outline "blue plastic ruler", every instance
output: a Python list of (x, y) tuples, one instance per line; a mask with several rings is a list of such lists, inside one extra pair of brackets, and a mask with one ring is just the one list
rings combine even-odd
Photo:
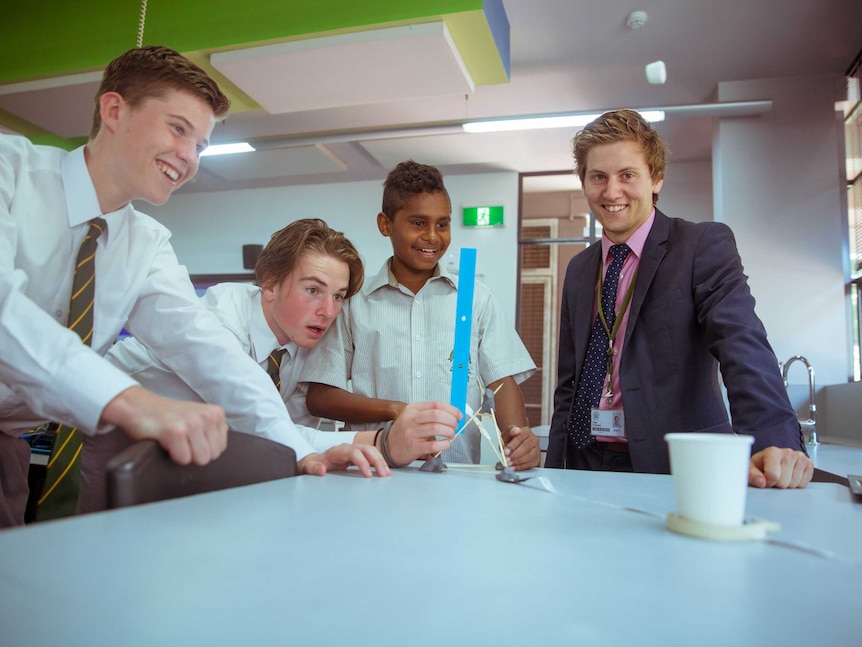
[(461, 411), (464, 416), (462, 420), (466, 420), (466, 407), (469, 378), (471, 335), (476, 259), (476, 248), (462, 248), (460, 252), (456, 312), (450, 403)]

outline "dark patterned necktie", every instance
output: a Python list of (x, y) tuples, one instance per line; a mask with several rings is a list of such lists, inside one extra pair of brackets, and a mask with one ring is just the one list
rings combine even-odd
[[(38, 502), (37, 519), (42, 520), (71, 516), (75, 514), (80, 483), (80, 456), (82, 443), (81, 434), (76, 428), (60, 424), (57, 430), (51, 456), (46, 468), (46, 476), (42, 495)], [(75, 267), (67, 326), (79, 335), (85, 344), (91, 345), (93, 332), (93, 313), (95, 290), (95, 259), (97, 240), (106, 228), (106, 221), (100, 217), (90, 221), (90, 227), (80, 247)]]
[(267, 372), (271, 378), (277, 389), (280, 389), (281, 382), (280, 375), (280, 369), (282, 358), (287, 349), (276, 349), (270, 353), (267, 363)]
[[(609, 337), (597, 313), (590, 337), (567, 428), (575, 448), (581, 449), (595, 442), (595, 438), (591, 435), (591, 409), (599, 404), (603, 384), (607, 374), (607, 366), (609, 359)], [(601, 290), (601, 307), (608, 329), (612, 330), (616, 319), (615, 305), (620, 274), (624, 261), (631, 250), (626, 244), (612, 245), (610, 251), (613, 259), (608, 268)]]

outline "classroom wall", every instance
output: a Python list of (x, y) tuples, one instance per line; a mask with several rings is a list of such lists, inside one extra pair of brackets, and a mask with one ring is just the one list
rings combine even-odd
[[(851, 370), (845, 293), (846, 193), (842, 164), (843, 126), (833, 107), (843, 81), (835, 77), (807, 77), (721, 84), (717, 98), (722, 101), (773, 98), (773, 110), (762, 116), (716, 120), (712, 161), (669, 164), (659, 206), (669, 215), (699, 221), (714, 219), (728, 223), (734, 230), (759, 313), (779, 360), (798, 354), (806, 356), (816, 369), (818, 394), (825, 385), (846, 383)], [(270, 233), (296, 218), (316, 216), (343, 230), (357, 246), (372, 273), (392, 251), (387, 240), (377, 233), (375, 222), (381, 199), (381, 181), (276, 188), (175, 196), (160, 209), (147, 205), (143, 208), (174, 231), (174, 245), (180, 259), (192, 273), (242, 273), (242, 244), (266, 242)], [(462, 245), (478, 247), (477, 271), (491, 288), (514, 323), (516, 290), (518, 175), (513, 172), (446, 177), (453, 202), (453, 253)], [(461, 207), (487, 204), (504, 205), (506, 226), (488, 230), (465, 230), (460, 224)], [(803, 417), (807, 412), (807, 374), (796, 365), (789, 375), (791, 400)], [(837, 436), (841, 430), (822, 430)]]
[(712, 163), (708, 160), (697, 162), (671, 163), (666, 166), (665, 178), (657, 207), (670, 217), (677, 217), (696, 222), (705, 222), (713, 220), (712, 189)]
[[(271, 233), (300, 218), (319, 217), (346, 234), (362, 255), (368, 273), (374, 273), (391, 253), (391, 245), (376, 229), (376, 219), (382, 196), (382, 179), (374, 181), (227, 191), (205, 194), (176, 194), (161, 208), (146, 204), (137, 206), (167, 226), (173, 233), (172, 242), (178, 256), (192, 274), (231, 273), (245, 272), (242, 266), (242, 244), (266, 244)], [(519, 180), (516, 172), (451, 176), (445, 178), (453, 206), (452, 241), (446, 263), (456, 260), (460, 246), (477, 247), (477, 275), (491, 288), (514, 325), (517, 284), (517, 213)], [(662, 191), (661, 206), (670, 214), (698, 221), (711, 219), (711, 185), (710, 162), (670, 164), (666, 173), (669, 178)], [(461, 208), (480, 205), (504, 205), (504, 227), (486, 229), (464, 228), (461, 222)]]
[[(780, 361), (801, 353), (810, 360), (820, 385), (846, 383), (851, 372), (845, 294), (846, 188), (843, 169), (843, 124), (835, 109), (835, 101), (843, 96), (843, 79), (834, 75), (720, 83), (717, 98), (723, 102), (772, 98), (774, 108), (763, 116), (719, 120), (715, 128), (714, 155), (715, 219), (727, 223), (734, 231), (759, 312)], [(794, 365), (789, 376), (791, 384), (807, 384), (807, 372)]]
[[(381, 207), (383, 171), (381, 181), (373, 181), (218, 192), (207, 194), (174, 195), (165, 206), (137, 205), (173, 231), (172, 242), (179, 258), (192, 274), (244, 272), (242, 265), (242, 244), (265, 244), (273, 232), (300, 218), (319, 217), (346, 234), (362, 255), (368, 274), (376, 273), (385, 259), (391, 255), (391, 244), (377, 231), (376, 216)], [(514, 173), (493, 173), (445, 177), (453, 208), (452, 241), (446, 261), (456, 263), (461, 246), (477, 248), (477, 277), (489, 286), (514, 325), (517, 271), (517, 229), (518, 175)], [(462, 208), (471, 206), (504, 206), (504, 226), (486, 229), (466, 228), (462, 225)]]

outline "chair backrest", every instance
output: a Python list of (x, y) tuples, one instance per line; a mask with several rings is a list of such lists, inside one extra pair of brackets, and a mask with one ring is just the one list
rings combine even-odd
[(845, 477), (817, 468), (815, 468), (812, 477), (811, 482), (821, 482), (836, 483), (849, 488), (850, 486), (849, 479)]
[(295, 476), (296, 472), (296, 457), (294, 449), (262, 437), (230, 430), (227, 447), (220, 457), (205, 466), (175, 464), (156, 441), (150, 440), (136, 442), (112, 458), (107, 465), (108, 508), (117, 508), (175, 498)]

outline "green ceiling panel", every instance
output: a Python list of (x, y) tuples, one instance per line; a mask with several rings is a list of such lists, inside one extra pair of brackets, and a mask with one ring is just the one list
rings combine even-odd
[[(149, 0), (143, 44), (164, 44), (182, 52), (219, 50), (245, 44), (285, 40), (308, 34), (350, 31), (375, 25), (414, 22), (439, 18), (443, 15), (482, 10), (483, 0), (318, 0)], [(122, 52), (136, 46), (140, 9), (138, 0), (86, 0), (82, 2), (51, 0), (32, 0), (22, 3), (4, 2), (0, 24), (0, 83), (99, 69)]]

